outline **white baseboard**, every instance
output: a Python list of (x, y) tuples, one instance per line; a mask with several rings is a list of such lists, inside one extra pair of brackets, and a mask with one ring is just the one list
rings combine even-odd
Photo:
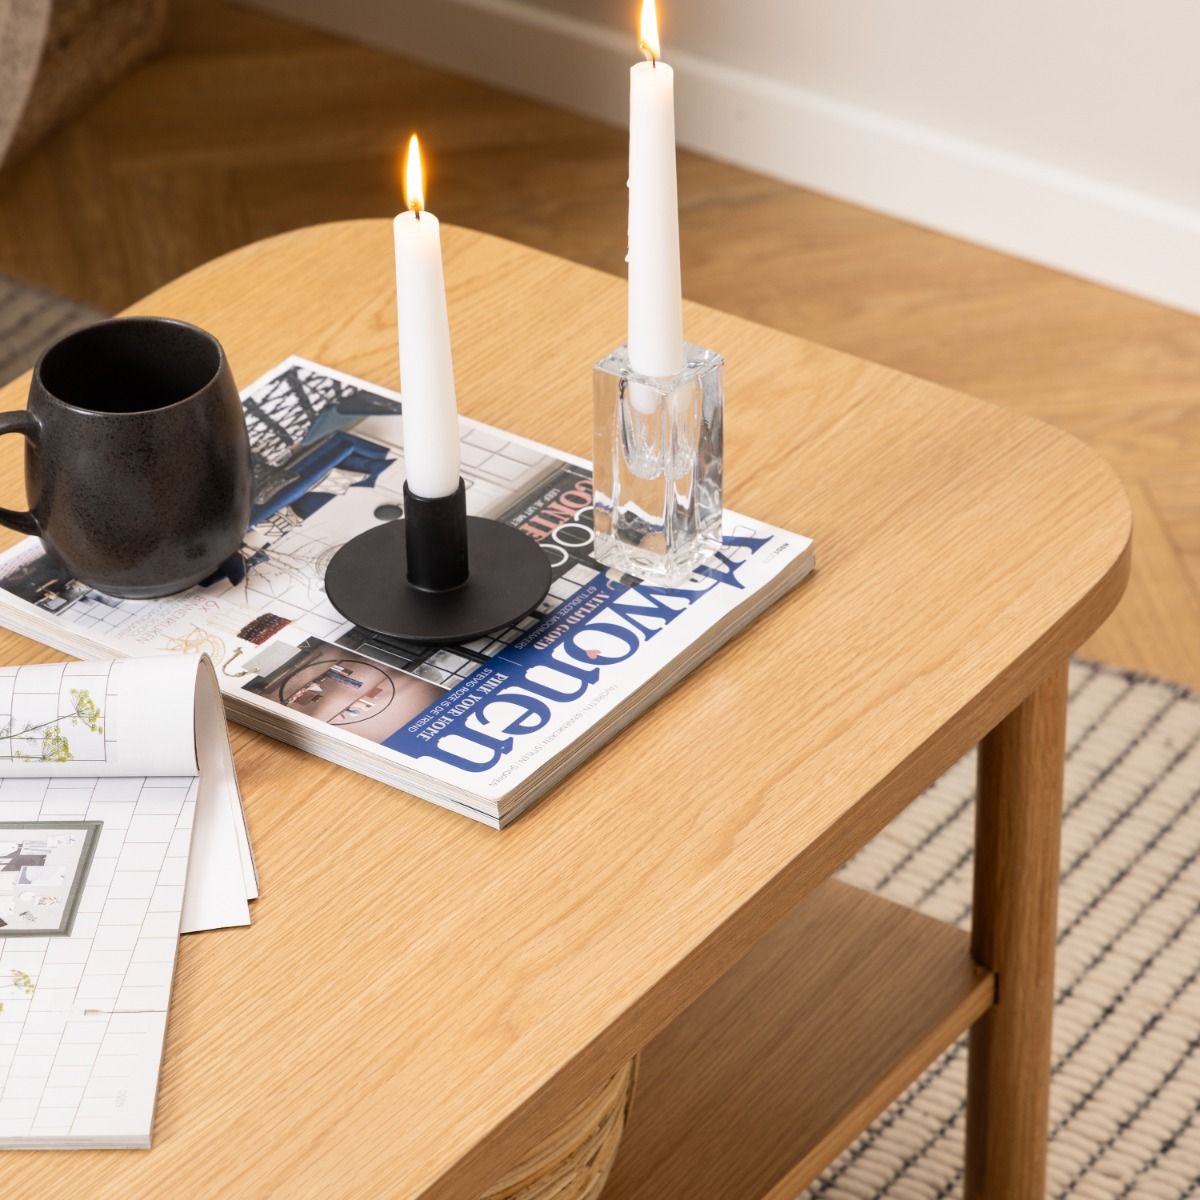
[[(1200, 315), (1200, 208), (1189, 208), (1014, 154), (675, 50), (668, 56), (677, 71), (677, 130), (682, 146), (747, 168)], [(581, 19), (527, 6), (516, 0), (251, 0), (253, 5), (609, 122), (623, 124), (627, 117), (627, 68), (636, 57), (632, 37)]]

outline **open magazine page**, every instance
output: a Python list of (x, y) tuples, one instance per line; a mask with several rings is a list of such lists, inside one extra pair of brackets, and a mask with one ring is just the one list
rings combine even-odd
[(0, 1095), (0, 1149), (87, 1145), (148, 1146), (178, 939), (197, 787), (196, 777), (9, 777), (0, 778), (0, 1050), (8, 1061), (8, 1082)]
[(188, 776), (196, 774), (194, 700), (197, 660), (162, 656), (140, 660), (55, 663), (0, 667), (0, 776), (39, 776), (70, 777), (131, 775)]
[(229, 739), (221, 693), (211, 662), (202, 657), (195, 681), (195, 753), (199, 774), (197, 807), (181, 927), (183, 933), (250, 924), (249, 902), (259, 895), (257, 876)]
[(808, 539), (727, 511), (725, 553), (680, 589), (653, 588), (609, 571), (592, 556), (592, 484), (589, 464), (487, 426), (461, 421), (462, 470), (470, 513), (501, 519), (537, 539), (554, 569), (550, 593), (536, 612), (491, 636), (452, 647), (419, 646), (380, 636), (343, 620), (322, 589), (325, 567), (342, 543), (379, 522), (403, 516), (403, 426), (398, 394), (294, 356), (270, 371), (242, 393), (256, 468), (252, 518), (241, 553), (216, 576), (178, 596), (149, 601), (113, 599), (67, 576), (32, 538), (0, 558), (0, 620), (76, 653), (135, 655), (205, 652), (212, 658), (233, 717), (354, 768), (489, 821), (503, 816), (507, 797), (553, 769), (559, 753), (595, 729), (724, 622), (728, 622), (810, 550)]
[(217, 683), (209, 661), (194, 655), (105, 662), (70, 662), (0, 668), (0, 1065), (10, 1076), (0, 1096), (0, 1148), (149, 1145), (179, 933), (249, 922), (248, 897), (256, 892)]
[[(12, 798), (50, 788), (70, 793), (74, 800), (86, 794), (135, 800), (145, 787), (191, 787), (199, 773), (199, 802), (183, 917), (184, 932), (250, 923), (248, 901), (257, 895), (257, 884), (217, 685), (211, 663), (197, 654), (103, 661), (67, 662), (0, 667), (0, 780), (14, 780), (5, 791), (11, 811)], [(21, 872), (6, 872), (0, 854), (0, 922), (14, 901), (4, 887), (8, 874), (20, 883)], [(8, 912), (8, 929), (19, 925), (31, 915)], [(40, 899), (36, 915), (46, 916), (48, 902)], [(12, 840), (0, 836), (0, 846)]]

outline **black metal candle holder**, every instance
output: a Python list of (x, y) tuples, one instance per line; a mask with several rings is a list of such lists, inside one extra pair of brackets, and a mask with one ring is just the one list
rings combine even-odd
[(533, 540), (512, 527), (489, 519), (467, 516), (465, 490), (461, 478), (457, 491), (443, 498), (420, 498), (404, 488), (405, 518), (382, 524), (355, 537), (335, 554), (326, 571), (325, 584), (330, 602), (349, 620), (376, 633), (418, 643), (449, 644), (469, 641), (517, 621), (537, 607), (549, 590), (551, 575), (549, 559)]

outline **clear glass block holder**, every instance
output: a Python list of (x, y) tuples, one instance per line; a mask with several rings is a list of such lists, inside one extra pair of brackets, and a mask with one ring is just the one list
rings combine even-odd
[(627, 345), (620, 346), (593, 367), (594, 413), (593, 460), (594, 477), (595, 557), (605, 564), (646, 579), (670, 583), (685, 580), (700, 563), (720, 549), (723, 506), (723, 357), (714, 351), (685, 342), (685, 368), (672, 377), (642, 376), (630, 367)]

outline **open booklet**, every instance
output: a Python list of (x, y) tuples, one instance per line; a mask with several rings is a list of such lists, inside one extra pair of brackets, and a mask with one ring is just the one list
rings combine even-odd
[(512, 626), (462, 645), (437, 647), (408, 644), (348, 623), (331, 605), (323, 588), (325, 566), (343, 543), (379, 522), (402, 516), (405, 475), (402, 406), (397, 393), (294, 356), (269, 371), (242, 393), (255, 467), (252, 521), (240, 554), (219, 574), (181, 595), (150, 601), (117, 600), (74, 579), (31, 537), (0, 557), (0, 624), (75, 654), (101, 656), (205, 651), (213, 658), (232, 718), (324, 757), (495, 826), (505, 825), (813, 569), (812, 541), (756, 519), (725, 511), (724, 550), (679, 587), (666, 589), (611, 571), (592, 556), (592, 476), (588, 462), (465, 418), (460, 421), (462, 470), (469, 512), (508, 522), (538, 541), (552, 564), (553, 584), (540, 609)]
[(149, 1145), (179, 933), (247, 923), (257, 884), (216, 678), (209, 659), (191, 655), (105, 662), (74, 662), (0, 668), (0, 1080), (0, 1148), (145, 1147)]

